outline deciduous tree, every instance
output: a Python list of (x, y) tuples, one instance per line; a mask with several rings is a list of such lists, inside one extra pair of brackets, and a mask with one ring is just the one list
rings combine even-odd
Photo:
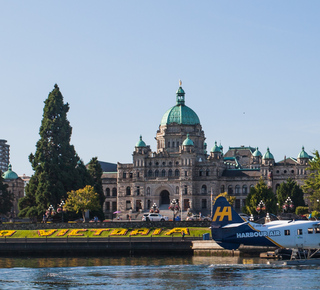
[(93, 210), (91, 211), (98, 210), (100, 207), (99, 200), (99, 196), (95, 191), (95, 190), (92, 186), (88, 185), (82, 189), (79, 189), (75, 191), (73, 190), (69, 192), (68, 193), (68, 197), (65, 204), (65, 209), (69, 210), (70, 211), (74, 211), (77, 213), (81, 212), (83, 217), (83, 220), (85, 220), (85, 212), (88, 210)]

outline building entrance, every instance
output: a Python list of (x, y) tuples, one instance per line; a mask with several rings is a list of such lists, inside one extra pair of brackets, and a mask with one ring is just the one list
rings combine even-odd
[(166, 204), (170, 204), (170, 200), (169, 193), (167, 190), (163, 190), (160, 194), (160, 205)]

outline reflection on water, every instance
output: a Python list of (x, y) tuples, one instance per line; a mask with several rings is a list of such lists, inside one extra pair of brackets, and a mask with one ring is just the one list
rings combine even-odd
[(18, 267), (35, 268), (39, 268), (70, 267), (82, 267), (105, 266), (122, 266), (126, 265), (137, 266), (143, 266), (183, 265), (197, 265), (226, 264), (257, 264), (266, 263), (266, 261), (258, 258), (225, 257), (213, 257), (185, 256), (181, 257), (175, 256), (162, 257), (152, 256), (144, 256), (140, 257), (70, 257), (60, 258), (62, 257), (54, 258), (25, 258), (27, 257), (19, 258), (0, 258), (0, 268), (14, 268)]
[(159, 289), (210, 289), (215, 288), (234, 289), (249, 289), (264, 288), (287, 289), (289, 284), (291, 289), (318, 289), (317, 277), (320, 267), (291, 267), (279, 265), (268, 265), (265, 260), (236, 257), (189, 257), (165, 256), (153, 257), (124, 257), (52, 258), (6, 258), (0, 259), (0, 289), (107, 289)]

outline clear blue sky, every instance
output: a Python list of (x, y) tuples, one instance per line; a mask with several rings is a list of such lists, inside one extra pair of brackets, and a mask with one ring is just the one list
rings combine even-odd
[(8, 1), (0, 0), (0, 28), (1, 130), (0, 139), (6, 139), (11, 147), (10, 159), (14, 171), (19, 174), (33, 174), (27, 155), (35, 151), (43, 111), (44, 101), (56, 82), (59, 86), (65, 101), (71, 105), (68, 117), (73, 130), (71, 143), (86, 164), (95, 155), (102, 161), (128, 163), (132, 161), (132, 153), (141, 133), (146, 143), (156, 150), (155, 136), (163, 114), (174, 104), (179, 78), (186, 93), (186, 104), (198, 114), (207, 139), (208, 150), (214, 145), (215, 140), (222, 143), (225, 153), (229, 146), (258, 146), (263, 155), (268, 146), (278, 162), (285, 157), (297, 157), (303, 145), (309, 154), (320, 147), (319, 81), (320, 59), (320, 22), (319, 17), (320, 1), (227, 1), (120, 1), (83, 1), (79, 0), (59, 1)]

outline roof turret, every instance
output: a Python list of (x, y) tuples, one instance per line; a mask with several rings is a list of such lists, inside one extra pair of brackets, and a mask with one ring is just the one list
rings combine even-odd
[(215, 144), (212, 148), (210, 152), (215, 153), (221, 153), (221, 146), (217, 146), (217, 142), (215, 140)]
[(136, 143), (135, 147), (146, 147), (146, 145), (144, 141), (143, 142), (142, 137), (140, 134), (140, 140)]
[(298, 157), (298, 159), (309, 159), (309, 155), (305, 152), (304, 147), (303, 145), (302, 150), (299, 154)]
[(184, 141), (182, 145), (185, 146), (194, 146), (194, 144), (192, 140), (190, 139), (189, 138), (189, 134), (187, 134), (187, 137)]
[(253, 153), (252, 155), (255, 157), (262, 157), (262, 153), (260, 152), (258, 147), (256, 147), (256, 149)]
[(267, 149), (267, 152), (264, 154), (263, 159), (273, 159), (274, 161), (274, 157), (271, 153), (269, 149), (269, 146)]
[(7, 171), (3, 173), (2, 177), (4, 178), (2, 179), (9, 180), (13, 180), (18, 178), (18, 175), (13, 171), (12, 170), (12, 166), (13, 165), (9, 164), (8, 169)]

